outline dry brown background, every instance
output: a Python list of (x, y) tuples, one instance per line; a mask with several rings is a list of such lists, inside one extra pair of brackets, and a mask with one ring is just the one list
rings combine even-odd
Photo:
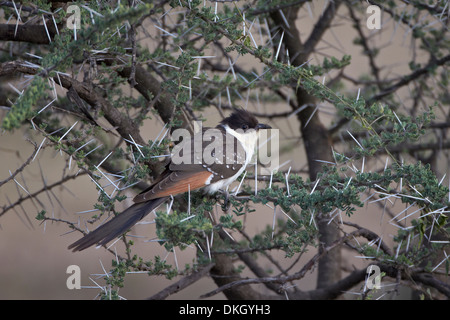
[[(71, 253), (66, 247), (81, 236), (77, 233), (67, 233), (70, 229), (63, 223), (50, 223), (40, 224), (35, 218), (37, 210), (29, 201), (15, 211), (10, 211), (0, 219), (0, 299), (92, 299), (98, 294), (99, 289), (68, 290), (66, 286), (66, 267), (74, 264), (80, 266), (82, 274), (81, 286), (96, 286), (90, 279), (104, 283), (94, 275), (103, 273), (102, 265), (108, 270), (114, 256), (102, 249), (91, 248), (80, 253)], [(78, 216), (87, 214), (75, 214), (81, 211), (90, 210), (97, 199), (96, 185), (86, 176), (66, 184), (67, 190), (59, 188), (54, 192), (64, 206), (65, 211), (52, 199), (53, 205), (45, 194), (39, 197), (48, 208), (55, 207), (54, 211), (47, 214), (76, 222)], [(356, 35), (354, 30), (348, 23), (334, 25), (325, 35), (321, 51), (339, 57), (346, 53), (352, 55), (352, 63), (345, 71), (356, 78), (362, 73), (370, 73), (367, 59), (361, 55), (361, 48), (354, 46), (352, 42)], [(0, 137), (0, 181), (6, 178), (32, 153), (33, 147), (24, 139), (32, 139), (39, 144), (43, 139), (29, 129), (20, 129), (12, 133), (3, 133)], [(48, 149), (41, 151), (35, 161), (23, 171), (27, 189), (31, 192), (42, 187), (39, 164), (49, 184), (61, 177), (62, 170), (67, 164), (67, 155)], [(411, 56), (409, 38), (405, 36), (406, 30), (401, 27), (396, 32), (389, 45), (381, 50), (379, 64), (388, 67), (382, 70), (382, 75), (408, 73), (407, 64)], [(128, 299), (142, 299), (150, 296), (171, 283), (161, 277), (149, 277), (144, 274), (133, 274), (126, 277), (125, 288), (120, 290), (120, 295)], [(382, 236), (384, 241), (390, 242), (393, 227), (387, 223), (388, 217), (382, 217), (382, 209), (375, 204), (370, 204), (359, 210), (348, 220), (370, 228)], [(257, 211), (246, 216), (246, 230), (262, 231), (266, 224), (272, 224), (272, 210), (266, 207), (258, 207)], [(197, 299), (199, 295), (216, 287), (212, 280), (205, 278), (177, 294), (169, 299)], [(290, 165), (294, 171), (304, 168), (306, 164), (301, 143), (292, 152), (282, 155), (281, 163), (288, 159), (292, 159)], [(155, 254), (166, 255), (162, 247), (154, 242), (145, 242), (138, 239), (136, 247), (144, 258), (151, 259)], [(291, 117), (290, 127), (284, 122), (273, 121), (270, 125), (281, 130), (281, 139), (287, 141), (294, 135), (298, 135), (298, 125), (296, 117)], [(24, 195), (24, 191), (18, 188), (12, 180), (0, 190), (0, 205), (8, 204), (8, 198), (13, 202), (18, 196), (18, 192)], [(159, 120), (147, 120), (142, 133), (145, 140), (154, 139), (163, 127)], [(344, 249), (343, 254), (345, 267), (350, 270), (363, 267), (365, 263)], [(298, 20), (303, 35), (307, 36), (313, 21), (306, 10), (302, 10)], [(393, 23), (383, 25), (381, 32), (372, 40), (387, 43), (393, 34)], [(151, 238), (155, 237), (154, 225), (139, 225), (131, 232)], [(178, 265), (183, 266), (184, 262), (191, 262), (195, 255), (194, 250), (188, 248), (182, 252), (177, 250)], [(314, 270), (297, 284), (301, 290), (313, 289), (315, 285), (315, 275)], [(332, 122), (332, 108), (324, 108), (319, 116), (326, 123)], [(218, 116), (213, 108), (203, 114), (209, 119), (206, 125), (214, 125)], [(314, 18), (318, 17), (323, 7), (323, 1), (314, 1), (313, 10)], [(347, 93), (354, 93), (358, 90), (347, 83)], [(271, 110), (274, 106), (261, 100), (261, 106)], [(346, 9), (341, 7), (338, 13), (343, 16), (348, 14)], [(312, 63), (318, 63), (323, 57), (315, 55)], [(290, 110), (285, 105), (280, 104), (277, 110)], [(173, 254), (167, 256), (168, 263), (174, 263)], [(249, 110), (257, 110), (256, 104), (249, 104)], [(405, 207), (399, 205), (392, 211), (397, 212)], [(303, 257), (303, 262), (314, 253), (310, 252)], [(22, 177), (18, 177), (18, 182), (23, 185)], [(222, 294), (213, 297), (223, 299)], [(284, 258), (281, 252), (278, 257)]]

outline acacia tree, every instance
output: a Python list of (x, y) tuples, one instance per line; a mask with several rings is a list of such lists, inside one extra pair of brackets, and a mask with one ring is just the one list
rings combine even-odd
[[(218, 288), (201, 296), (213, 296), (221, 291), (229, 299), (335, 299), (352, 288), (366, 299), (372, 291), (366, 267), (344, 272), (343, 247), (364, 258), (384, 280), (397, 284), (377, 291), (384, 295), (397, 292), (399, 285), (410, 286), (424, 298), (450, 297), (448, 279), (448, 189), (441, 160), (448, 162), (448, 64), (449, 60), (448, 2), (392, 1), (211, 1), (189, 0), (76, 2), (39, 0), (19, 2), (1, 1), (0, 39), (2, 48), (0, 70), (2, 82), (2, 131), (29, 130), (36, 137), (34, 152), (0, 186), (17, 183), (21, 172), (35, 160), (44, 148), (54, 148), (66, 156), (67, 168), (78, 167), (77, 174), (64, 171), (60, 180), (23, 194), (1, 208), (0, 217), (26, 202), (34, 202), (39, 221), (61, 221), (59, 228), (73, 229), (81, 235), (104, 221), (106, 217), (119, 213), (126, 192), (143, 190), (161, 171), (171, 146), (170, 133), (179, 127), (192, 131), (192, 120), (203, 120), (216, 113), (223, 117), (236, 104), (251, 111), (261, 120), (280, 130), (280, 156), (291, 160), (271, 175), (259, 175), (251, 167), (240, 180), (239, 192), (205, 198), (200, 192), (179, 196), (148, 219), (155, 221), (157, 241), (170, 253), (192, 247), (192, 263), (182, 268), (156, 255), (149, 262), (135, 253), (132, 238), (123, 235), (123, 253), (107, 248), (116, 257), (106, 280), (109, 290), (100, 292), (103, 298), (116, 298), (127, 271), (146, 271), (150, 277), (164, 275), (174, 283), (150, 298), (163, 299), (204, 277), (211, 277)], [(86, 175), (90, 177), (99, 194), (95, 215), (83, 221), (51, 216), (39, 200), (49, 190)], [(373, 215), (390, 216), (380, 223), (396, 225), (392, 241), (370, 228), (351, 222), (356, 210), (366, 205)], [(266, 206), (273, 209), (273, 221), (264, 231), (250, 234), (245, 229), (245, 217)], [(163, 120), (164, 126), (157, 137), (147, 142), (142, 135), (144, 122), (149, 119)], [(397, 45), (407, 49), (399, 70), (391, 63), (389, 47)], [(311, 291), (302, 289), (302, 278), (317, 266), (317, 287)], [(345, 32), (352, 34), (353, 44), (347, 48), (341, 42)], [(296, 158), (299, 151), (306, 156), (306, 165)], [(273, 258), (274, 253), (284, 252), (283, 262)], [(305, 262), (303, 258), (307, 251), (314, 253)], [(354, 59), (360, 64), (355, 72), (352, 68)], [(251, 271), (249, 276), (242, 275), (242, 268)], [(271, 263), (272, 273), (265, 267)]]

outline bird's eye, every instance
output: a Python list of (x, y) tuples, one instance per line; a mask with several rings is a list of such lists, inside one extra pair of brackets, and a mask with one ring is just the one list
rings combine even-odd
[(247, 124), (243, 124), (242, 127), (243, 130), (247, 130), (248, 129), (248, 125)]

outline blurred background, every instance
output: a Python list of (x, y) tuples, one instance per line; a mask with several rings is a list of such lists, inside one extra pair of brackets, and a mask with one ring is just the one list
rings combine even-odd
[[(69, 251), (67, 246), (82, 236), (79, 232), (73, 232), (65, 222), (40, 222), (34, 218), (44, 207), (48, 216), (76, 223), (90, 217), (98, 196), (95, 183), (86, 175), (80, 176), (54, 188), (45, 190), (44, 185), (50, 186), (64, 176), (75, 175), (78, 169), (65, 153), (46, 147), (15, 178), (0, 187), (0, 207), (4, 208), (0, 220), (0, 254), (2, 263), (0, 269), (0, 299), (94, 299), (104, 283), (104, 273), (109, 270), (114, 256), (102, 248), (92, 248), (76, 253)], [(428, 54), (417, 48), (410, 29), (383, 12), (381, 30), (364, 30), (369, 36), (370, 44), (380, 49), (377, 58), (381, 78), (396, 78), (411, 72), (409, 62), (414, 58), (416, 62), (427, 62)], [(322, 38), (317, 52), (312, 55), (311, 64), (320, 64), (324, 57), (351, 55), (351, 64), (345, 68), (345, 78), (340, 93), (355, 97), (362, 84), (351, 81), (370, 73), (369, 60), (355, 40), (359, 36), (349, 19), (349, 14), (346, 6), (341, 6), (332, 25)], [(32, 155), (34, 147), (29, 141), (39, 145), (44, 138), (30, 126), (9, 132), (2, 132), (0, 136), (0, 181), (5, 180)], [(279, 164), (291, 161), (284, 167), (307, 177), (307, 162), (298, 128), (300, 124), (296, 116), (284, 118), (259, 119), (280, 130), (281, 151)], [(388, 213), (397, 213), (405, 209), (405, 205), (397, 202), (392, 203), (367, 201), (364, 207), (357, 210), (351, 218), (342, 215), (342, 219), (350, 221), (375, 232), (388, 244), (392, 244), (392, 237), (398, 230), (389, 222), (392, 217)], [(176, 258), (156, 242), (147, 240), (156, 238), (154, 224), (147, 223), (154, 219), (149, 215), (142, 223), (134, 227), (130, 234), (136, 235), (134, 250), (147, 260), (158, 254), (172, 264), (177, 263), (181, 268), (195, 259), (195, 247), (176, 251)], [(127, 299), (143, 299), (157, 293), (172, 282), (161, 277), (149, 277), (144, 272), (127, 275), (125, 286), (118, 294)], [(273, 222), (273, 209), (255, 204), (256, 211), (237, 218), (243, 220), (246, 232), (251, 234), (262, 231)], [(308, 35), (329, 1), (314, 1), (302, 7), (296, 22), (303, 37)], [(260, 99), (250, 99), (247, 109), (256, 112), (292, 112), (286, 101), (265, 99), (262, 95)], [(168, 299), (197, 299), (203, 293), (213, 290), (216, 286), (210, 278), (206, 277), (173, 296)], [(154, 140), (164, 128), (164, 124), (157, 116), (146, 120), (141, 132), (144, 141)], [(342, 253), (344, 274), (363, 267), (368, 263), (345, 248)], [(65, 272), (70, 265), (80, 266), (82, 290), (69, 290), (65, 284), (69, 275)], [(321, 121), (328, 127), (336, 118), (336, 110), (325, 102), (320, 104), (318, 111)], [(215, 126), (221, 118), (216, 107), (208, 107), (201, 115), (207, 119), (204, 126)], [(302, 290), (314, 289), (316, 285), (316, 271), (314, 267), (297, 285)], [(438, 177), (443, 177), (448, 170), (448, 158), (445, 150), (437, 159), (434, 169)], [(399, 106), (400, 110), (411, 104), (411, 89), (407, 86), (396, 93), (406, 106)], [(374, 171), (384, 167), (386, 158), (381, 156), (377, 160), (365, 163), (366, 169)], [(125, 209), (137, 191), (130, 189), (126, 192), (129, 198), (121, 204)], [(0, 78), (1, 91), (8, 92), (12, 90), (7, 81)], [(323, 78), (326, 83), (338, 75), (340, 70), (333, 70)], [(312, 248), (299, 260), (306, 262), (314, 255), (316, 251)], [(150, 34), (162, 34), (150, 23), (145, 26)], [(0, 23), (15, 23), (14, 19), (7, 21), (0, 5)], [(2, 50), (10, 50), (15, 42), (2, 42)], [(146, 36), (139, 32), (140, 39), (150, 48), (153, 44), (150, 38), (146, 44)], [(42, 190), (31, 200), (22, 201), (18, 199)], [(247, 56), (238, 58), (240, 63), (255, 63)], [(345, 152), (347, 147), (336, 142), (336, 151)], [(401, 288), (399, 298), (408, 298), (410, 293)], [(284, 252), (273, 253), (274, 258), (284, 260)], [(123, 251), (123, 245), (120, 241), (117, 245), (117, 252)], [(438, 110), (438, 120), (445, 121), (444, 115)], [(224, 299), (224, 294), (218, 294), (212, 299)], [(19, 88), (20, 76), (13, 81)], [(65, 96), (65, 90), (58, 90), (58, 95)], [(218, 216), (223, 213), (218, 209), (213, 214)], [(355, 299), (350, 291), (345, 297)], [(214, 6), (214, 2), (207, 1), (205, 5)], [(8, 111), (1, 109), (0, 118)], [(252, 185), (253, 181), (246, 179), (245, 183)], [(18, 201), (12, 209), (4, 210)], [(442, 182), (448, 184), (448, 176)], [(264, 188), (265, 184), (261, 182), (259, 188)], [(278, 214), (278, 218), (285, 219), (282, 214)], [(252, 275), (247, 270), (244, 275)]]

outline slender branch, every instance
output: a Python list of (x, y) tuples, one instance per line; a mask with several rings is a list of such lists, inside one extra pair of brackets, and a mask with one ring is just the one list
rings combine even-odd
[(364, 53), (367, 55), (372, 72), (376, 80), (377, 85), (381, 90), (380, 71), (375, 62), (375, 57), (374, 52), (375, 51), (370, 48), (366, 37), (364, 34), (360, 25), (360, 21), (356, 16), (352, 8), (351, 4), (347, 2), (347, 7), (349, 11), (351, 17), (354, 22), (354, 27), (357, 31), (360, 39), (361, 39), (361, 44), (364, 49)]
[(0, 217), (10, 210), (11, 209), (17, 206), (22, 204), (25, 201), (29, 199), (33, 199), (34, 198), (40, 194), (46, 191), (62, 185), (66, 182), (72, 180), (76, 179), (85, 174), (87, 174), (87, 172), (81, 172), (81, 173), (68, 176), (66, 176), (58, 181), (43, 188), (39, 190), (24, 197), (22, 197), (17, 200), (13, 203), (12, 203), (8, 206), (3, 207), (1, 212), (0, 213)]
[(450, 54), (437, 60), (431, 59), (425, 67), (421, 68), (406, 76), (404, 76), (398, 81), (392, 85), (388, 88), (386, 88), (381, 92), (377, 94), (368, 100), (366, 104), (370, 106), (370, 105), (379, 100), (396, 91), (400, 88), (408, 84), (412, 81), (417, 79), (422, 76), (429, 74), (434, 68), (438, 66), (442, 66), (449, 62), (450, 62)]
[[(110, 123), (118, 131), (120, 135), (126, 139), (129, 139), (130, 134), (138, 144), (145, 144), (145, 143), (140, 134), (139, 127), (128, 117), (120, 112), (114, 107), (100, 94), (96, 91), (94, 86), (90, 86), (77, 80), (63, 74), (60, 74), (54, 77), (55, 83), (59, 84), (60, 83), (64, 88), (69, 89), (73, 88), (80, 97), (92, 106), (100, 106), (106, 118)], [(34, 75), (38, 73), (41, 69), (28, 66), (22, 61), (16, 60), (17, 61), (7, 62), (0, 64), (0, 76), (11, 74), (16, 72), (20, 72)]]
[[(450, 54), (440, 59), (436, 60), (431, 59), (426, 66), (411, 73), (411, 74), (404, 76), (399, 80), (390, 86), (383, 89), (383, 91), (373, 96), (366, 101), (366, 105), (369, 106), (396, 91), (400, 88), (407, 85), (411, 82), (421, 77), (427, 75), (438, 66), (442, 66), (449, 62), (450, 62)], [(346, 124), (348, 123), (349, 119), (343, 118), (328, 130), (330, 134), (333, 134)]]
[(198, 270), (187, 276), (183, 277), (183, 278), (148, 298), (148, 300), (160, 300), (165, 299), (171, 295), (176, 293), (180, 291), (194, 283), (202, 278), (208, 274), (210, 270), (214, 267), (215, 263), (209, 263), (208, 265), (204, 266)]
[(25, 168), (25, 167), (29, 165), (35, 156), (39, 149), (37, 145), (36, 144), (32, 142), (32, 143), (34, 146), (34, 150), (27, 160), (17, 169), (7, 178), (1, 181), (0, 182), (0, 187), (4, 184), (14, 179), (16, 175), (23, 171)]
[(381, 250), (384, 251), (387, 255), (391, 255), (392, 256), (393, 254), (391, 250), (386, 243), (382, 241), (380, 236), (379, 236), (374, 232), (358, 225), (357, 224), (346, 221), (345, 220), (344, 224), (356, 228), (358, 231), (358, 236), (359, 236), (363, 237), (370, 241), (379, 241), (379, 245)]
[[(0, 24), (0, 41), (20, 41), (35, 44), (49, 44), (49, 39), (45, 27), (42, 25), (19, 24), (16, 29), (16, 24)], [(53, 23), (47, 23), (47, 29), (52, 40), (57, 33)]]
[(272, 13), (280, 10), (287, 9), (294, 7), (297, 7), (307, 2), (309, 2), (312, 0), (297, 0), (289, 3), (278, 4), (278, 5), (267, 7), (269, 8), (257, 9), (252, 9), (249, 5), (246, 10), (245, 8), (243, 11), (248, 11), (248, 15), (251, 17), (260, 15), (268, 13)]

